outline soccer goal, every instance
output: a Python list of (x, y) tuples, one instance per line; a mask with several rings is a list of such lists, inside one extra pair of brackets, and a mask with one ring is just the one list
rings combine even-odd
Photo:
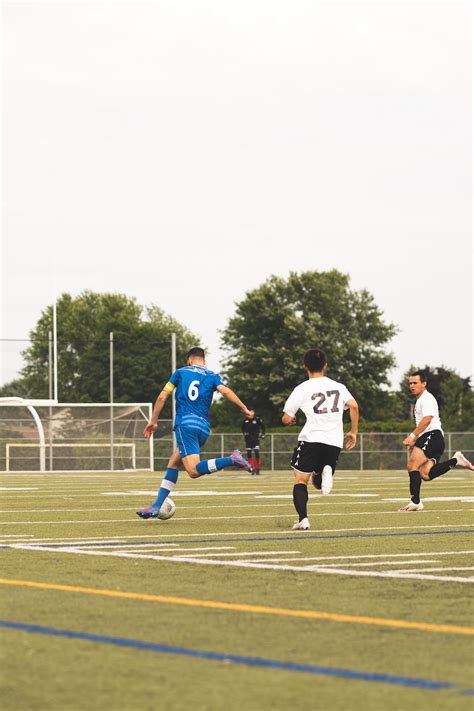
[(152, 403), (58, 403), (51, 401), (30, 401), (19, 398), (0, 399), (0, 471), (105, 471), (129, 470), (154, 471), (154, 448), (170, 450), (172, 441), (171, 424), (164, 420), (154, 438), (144, 440), (143, 430), (151, 415)]

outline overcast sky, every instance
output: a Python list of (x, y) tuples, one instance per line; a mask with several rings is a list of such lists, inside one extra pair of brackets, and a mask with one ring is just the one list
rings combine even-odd
[[(151, 3), (2, 3), (2, 150), (2, 338), (25, 338), (53, 297), (55, 273), (58, 291), (77, 294), (85, 289), (124, 292), (144, 304), (155, 303), (196, 332), (209, 349), (209, 365), (220, 367), (219, 335), (243, 295), (273, 274), (285, 276), (291, 271), (339, 269), (350, 274), (352, 289), (368, 288), (387, 319), (398, 324), (401, 333), (390, 343), (398, 364), (391, 374), (395, 384), (409, 364), (448, 365), (467, 377), (472, 371), (471, 139), (471, 4), (461, 2), (317, 3), (312, 0), (161, 0)], [(2, 345), (2, 382), (12, 378), (19, 365), (18, 344)]]

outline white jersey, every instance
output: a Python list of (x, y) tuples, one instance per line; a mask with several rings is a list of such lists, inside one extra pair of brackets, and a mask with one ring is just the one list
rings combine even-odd
[(418, 436), (418, 437), (427, 432), (435, 430), (439, 430), (443, 432), (439, 415), (439, 411), (438, 404), (434, 396), (429, 391), (425, 390), (422, 395), (419, 396), (416, 401), (414, 411), (416, 426), (417, 426), (425, 416), (431, 416), (432, 418), (429, 424)]
[(342, 448), (344, 439), (343, 426), (343, 412), (347, 407), (346, 403), (353, 398), (346, 386), (325, 376), (310, 378), (296, 387), (287, 400), (284, 407), (284, 412), (293, 418), (299, 409), (306, 415), (306, 423), (299, 435), (299, 441), (314, 442), (319, 442)]

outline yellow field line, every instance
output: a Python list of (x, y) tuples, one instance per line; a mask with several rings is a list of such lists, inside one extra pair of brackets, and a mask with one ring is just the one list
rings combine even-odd
[(283, 608), (278, 608), (240, 603), (231, 603), (216, 601), (199, 600), (187, 598), (110, 590), (106, 589), (98, 589), (25, 580), (6, 579), (0, 578), (0, 585), (7, 585), (40, 589), (80, 593), (115, 598), (141, 600), (142, 601), (226, 610), (259, 614), (266, 614), (299, 618), (381, 626), (430, 632), (458, 634), (465, 635), (474, 635), (474, 627), (470, 627), (442, 624), (437, 624), (351, 615), (309, 610), (298, 610)]

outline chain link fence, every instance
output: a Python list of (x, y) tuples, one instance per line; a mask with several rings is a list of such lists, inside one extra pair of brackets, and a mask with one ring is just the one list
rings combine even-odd
[[(160, 420), (158, 429), (151, 441), (143, 439), (143, 430), (151, 414), (151, 403), (112, 404), (70, 404), (35, 407), (43, 427), (43, 446), (40, 440), (38, 429), (31, 415), (24, 406), (0, 405), (0, 471), (41, 471), (41, 448), (43, 457), (43, 469), (50, 471), (163, 470), (173, 449), (172, 420)], [(358, 435), (356, 448), (350, 451), (342, 450), (339, 461), (339, 468), (349, 470), (400, 470), (406, 467), (407, 449), (401, 445), (406, 433), (375, 433), (365, 432)], [(260, 440), (262, 470), (289, 470), (292, 452), (297, 443), (297, 433), (270, 433)], [(202, 451), (202, 459), (226, 456), (235, 449), (241, 449), (245, 454), (245, 443), (241, 433), (217, 433), (210, 435)], [(470, 460), (474, 457), (474, 432), (447, 432), (445, 436), (447, 457), (461, 449)]]

